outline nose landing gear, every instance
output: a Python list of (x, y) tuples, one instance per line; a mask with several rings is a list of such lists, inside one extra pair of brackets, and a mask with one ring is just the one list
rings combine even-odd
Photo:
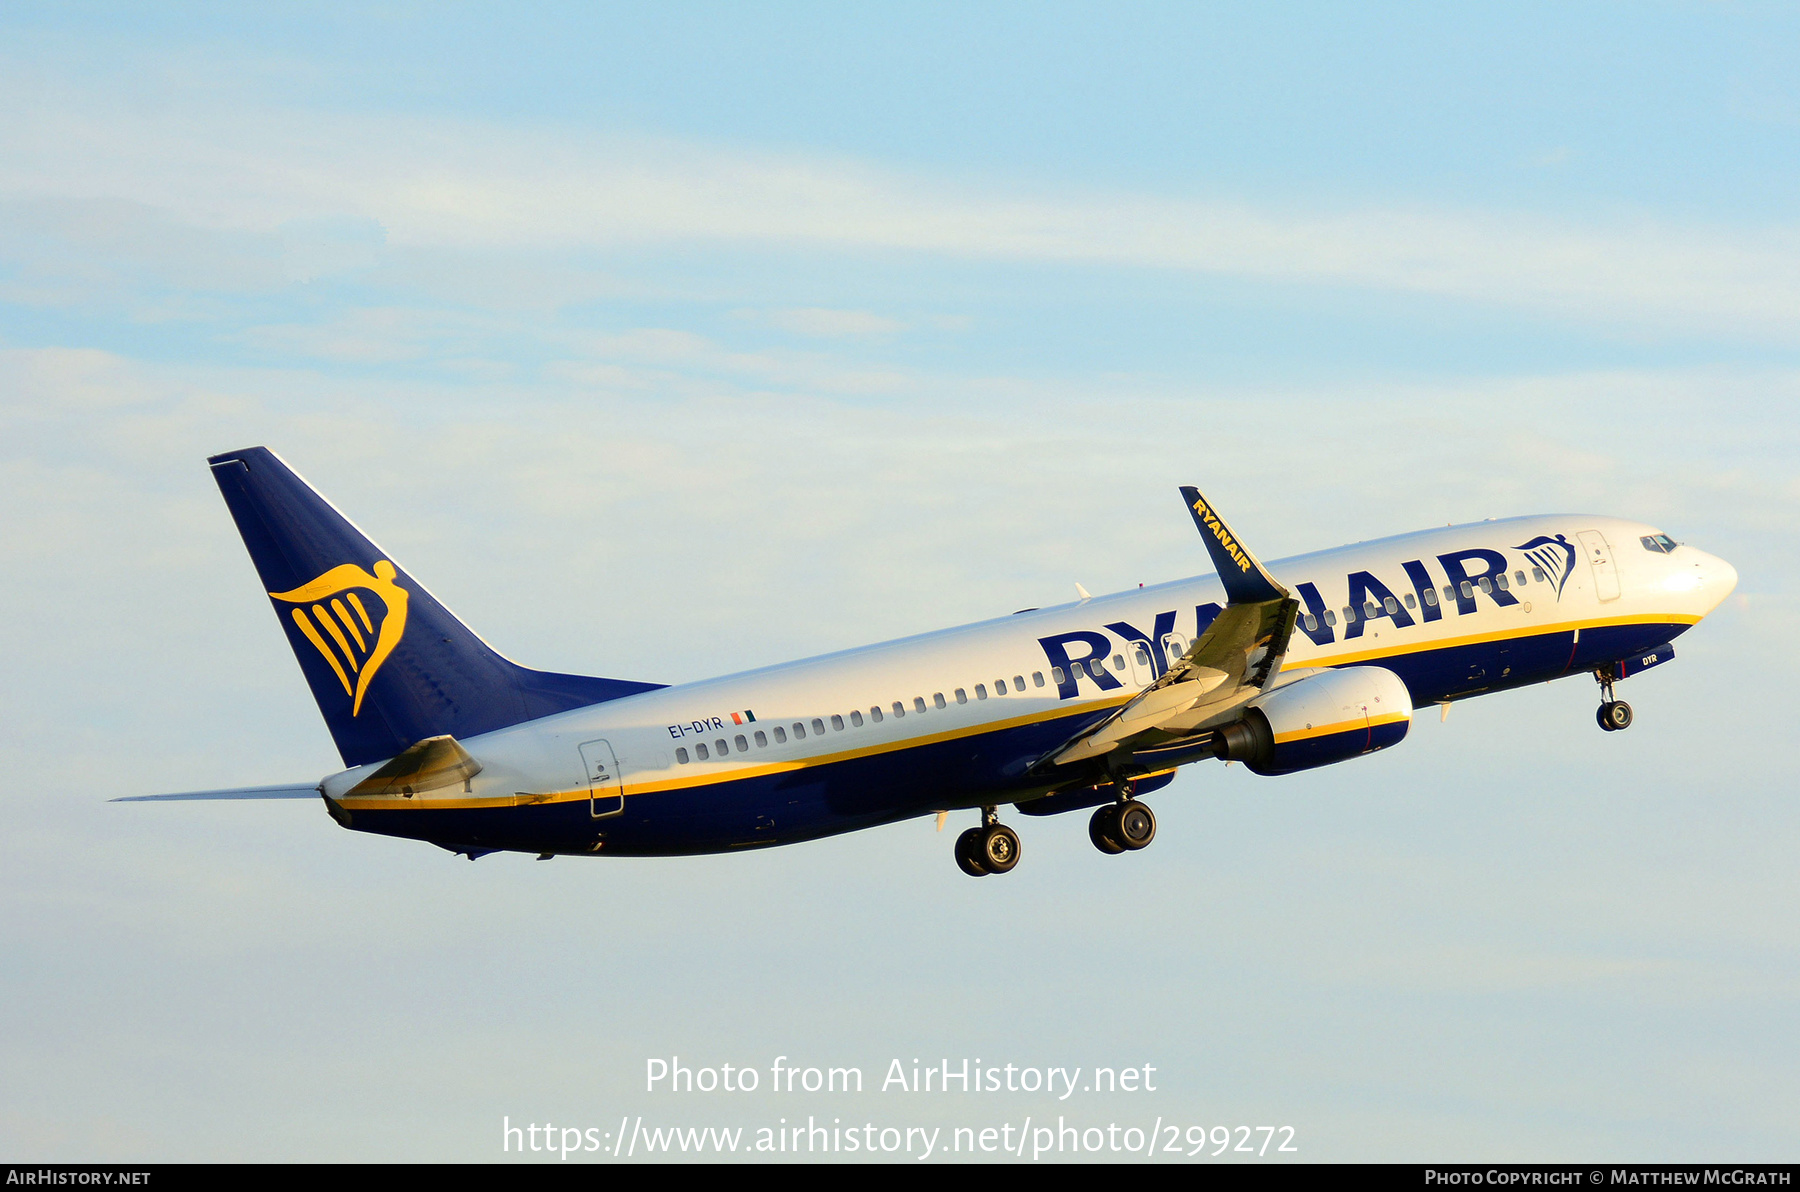
[(1601, 729), (1607, 731), (1621, 731), (1631, 726), (1633, 719), (1632, 709), (1628, 703), (1614, 699), (1613, 684), (1616, 678), (1615, 668), (1609, 664), (1594, 671), (1595, 677), (1601, 688), (1602, 702), (1596, 713), (1596, 720)]
[(1021, 843), (1015, 830), (997, 822), (995, 807), (983, 807), (983, 825), (960, 833), (954, 848), (957, 865), (967, 874), (975, 877), (1010, 872), (1016, 865), (1021, 853)]

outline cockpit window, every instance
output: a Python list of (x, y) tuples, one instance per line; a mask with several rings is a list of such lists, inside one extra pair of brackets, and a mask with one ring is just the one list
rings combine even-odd
[(1667, 534), (1658, 534), (1651, 536), (1645, 536), (1640, 539), (1642, 546), (1648, 551), (1659, 553), (1672, 553), (1677, 545)]

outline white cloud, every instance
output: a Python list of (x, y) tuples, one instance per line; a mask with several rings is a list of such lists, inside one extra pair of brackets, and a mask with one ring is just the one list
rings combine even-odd
[(822, 308), (804, 308), (739, 312), (740, 317), (800, 335), (819, 338), (867, 337), (892, 335), (905, 330), (907, 325), (899, 320), (865, 311)]
[[(376, 227), (393, 249), (561, 251), (713, 242), (1175, 270), (1444, 296), (1614, 324), (1791, 338), (1800, 332), (1800, 236), (1793, 227), (1717, 228), (1637, 218), (1587, 226), (1516, 214), (1400, 207), (1310, 212), (1179, 195), (1063, 190), (903, 173), (849, 160), (456, 121), (220, 106), (211, 111), (130, 109), (91, 98), (86, 107), (30, 104), (13, 94), (0, 139), (0, 198), (140, 204), (187, 229), (275, 237), (267, 271), (356, 268), (381, 250)], [(786, 316), (802, 333), (870, 333), (847, 312), (795, 311)], [(68, 227), (63, 235), (163, 237), (149, 220), (138, 231)]]

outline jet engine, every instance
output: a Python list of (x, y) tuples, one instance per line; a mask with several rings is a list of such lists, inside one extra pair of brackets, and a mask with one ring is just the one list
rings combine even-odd
[(1413, 708), (1409, 693), (1398, 676), (1386, 669), (1369, 665), (1315, 671), (1292, 679), (1251, 700), (1243, 718), (1217, 731), (1213, 752), (1220, 759), (1243, 762), (1254, 774), (1265, 775), (1285, 774), (1339, 762), (1396, 744), (1406, 736)]

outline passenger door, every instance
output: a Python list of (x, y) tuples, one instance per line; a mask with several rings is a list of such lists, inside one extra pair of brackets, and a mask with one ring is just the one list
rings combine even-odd
[(623, 810), (623, 791), (616, 757), (608, 741), (599, 738), (579, 745), (591, 797), (590, 814), (594, 819), (621, 814)]
[(1602, 602), (1617, 599), (1621, 593), (1620, 583), (1616, 566), (1606, 539), (1598, 530), (1580, 531), (1577, 536), (1593, 572), (1597, 597)]

